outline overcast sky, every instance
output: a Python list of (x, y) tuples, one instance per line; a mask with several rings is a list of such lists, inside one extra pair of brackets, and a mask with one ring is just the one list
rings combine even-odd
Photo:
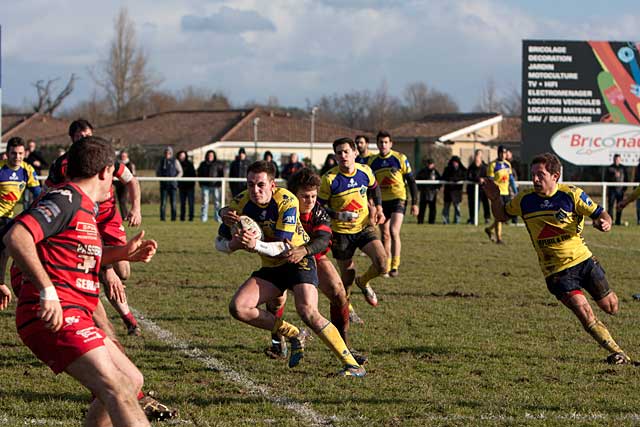
[(521, 39), (612, 40), (636, 40), (640, 15), (637, 1), (549, 0), (522, 1), (494, 0), (232, 0), (137, 0), (133, 1), (21, 0), (3, 2), (0, 23), (2, 27), (2, 103), (19, 106), (34, 98), (33, 82), (61, 77), (60, 88), (73, 72), (80, 77), (75, 91), (63, 107), (68, 107), (89, 97), (96, 88), (87, 70), (105, 57), (113, 32), (113, 20), (121, 6), (126, 6), (135, 23), (139, 41), (149, 55), (152, 68), (163, 80), (160, 89), (177, 90), (189, 85), (222, 91), (237, 105), (252, 100), (263, 102), (275, 95), (283, 105), (304, 107), (322, 95), (367, 89), (375, 91), (385, 80), (392, 94), (400, 96), (407, 83), (419, 81), (452, 95), (463, 111), (470, 111), (478, 101), (484, 85), (491, 78), (504, 91), (520, 87)]

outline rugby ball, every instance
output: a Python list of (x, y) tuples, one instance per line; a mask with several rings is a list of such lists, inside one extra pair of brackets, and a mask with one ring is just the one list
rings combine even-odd
[(239, 221), (231, 228), (232, 234), (236, 234), (239, 230), (243, 230), (255, 233), (258, 240), (263, 240), (263, 234), (262, 230), (258, 224), (251, 218), (245, 215), (241, 215)]

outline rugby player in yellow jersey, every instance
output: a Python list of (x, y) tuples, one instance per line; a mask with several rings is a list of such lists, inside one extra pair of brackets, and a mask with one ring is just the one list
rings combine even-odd
[[(500, 191), (500, 197), (504, 206), (508, 203), (510, 199), (509, 187), (512, 174), (511, 164), (505, 159), (507, 149), (501, 145), (498, 148), (497, 154), (498, 158), (490, 163), (487, 173), (487, 178), (496, 184)], [(502, 220), (494, 217), (494, 222), (484, 230), (491, 241), (494, 241), (492, 232), (495, 231), (495, 242), (498, 244), (503, 244), (502, 235), (502, 223), (508, 221), (509, 218)]]
[(406, 209), (406, 193), (405, 180), (408, 186), (412, 201), (411, 208), (411, 215), (417, 216), (418, 212), (417, 188), (410, 164), (405, 155), (399, 152), (392, 150), (393, 142), (389, 133), (381, 130), (377, 135), (377, 146), (379, 150), (379, 154), (371, 157), (368, 163), (374, 173), (381, 190), (383, 211), (386, 221), (380, 225), (381, 235), (387, 258), (387, 267), (390, 277), (397, 277), (399, 273), (401, 247), (400, 232)]
[(374, 155), (368, 150), (369, 142), (369, 138), (364, 135), (357, 135), (355, 138), (355, 142), (358, 153), (356, 160), (357, 163), (363, 164), (367, 165), (370, 158)]
[[(384, 248), (375, 231), (374, 226), (383, 223), (385, 219), (381, 204), (380, 189), (370, 168), (355, 161), (357, 151), (354, 141), (349, 138), (341, 138), (332, 143), (338, 165), (323, 175), (317, 199), (325, 208), (332, 219), (331, 226), (333, 233), (331, 251), (338, 264), (345, 290), (349, 296), (353, 281), (361, 289), (367, 302), (374, 307), (378, 304), (377, 297), (369, 283), (373, 279), (387, 272), (386, 259)], [(353, 256), (358, 247), (371, 259), (372, 264), (364, 274), (357, 278)], [(375, 208), (371, 210), (368, 201), (369, 197), (373, 199)]]
[(38, 197), (41, 191), (40, 185), (36, 178), (35, 171), (32, 166), (24, 161), (26, 145), (23, 139), (19, 137), (12, 137), (7, 143), (6, 150), (7, 160), (0, 160), (0, 227), (6, 225), (14, 215), (14, 209), (27, 187), (33, 194), (34, 198)]
[(587, 332), (604, 348), (611, 353), (606, 360), (612, 364), (626, 364), (631, 360), (614, 340), (605, 326), (595, 315), (582, 290), (587, 291), (603, 311), (612, 315), (618, 313), (618, 298), (610, 288), (603, 269), (585, 244), (582, 235), (585, 217), (590, 216), (596, 229), (607, 233), (611, 228), (611, 216), (578, 187), (558, 183), (561, 171), (561, 164), (557, 157), (549, 152), (534, 157), (530, 166), (534, 188), (520, 193), (505, 205), (501, 197), (501, 191), (495, 182), (488, 181), (484, 188), (492, 206), (492, 212), (497, 220), (506, 221), (509, 216), (522, 216), (538, 256), (540, 265), (549, 291), (575, 314)]
[[(217, 250), (228, 253), (241, 249), (260, 254), (263, 267), (254, 272), (237, 290), (229, 305), (229, 311), (233, 317), (252, 326), (280, 334), (290, 340), (291, 348), (289, 367), (296, 367), (302, 358), (306, 332), (285, 321), (259, 306), (274, 300), (290, 289), (294, 294), (296, 310), (302, 319), (322, 340), (333, 352), (343, 365), (340, 375), (363, 377), (367, 372), (354, 359), (335, 326), (318, 312), (318, 279), (315, 259), (309, 253), (296, 263), (289, 263), (287, 258), (278, 256), (285, 254), (286, 244), (296, 247), (304, 245), (309, 239), (300, 221), (298, 199), (287, 189), (275, 187), (275, 169), (272, 163), (258, 160), (248, 168), (247, 189), (236, 196), (228, 207), (221, 209), (221, 215), (223, 220), (216, 243)], [(264, 241), (256, 240), (256, 234), (241, 228), (231, 236), (231, 229), (238, 222), (241, 215), (249, 216), (259, 225), (264, 235)]]

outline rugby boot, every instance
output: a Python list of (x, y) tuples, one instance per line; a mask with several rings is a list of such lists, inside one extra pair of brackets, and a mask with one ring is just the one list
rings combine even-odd
[(291, 346), (288, 365), (290, 369), (291, 368), (297, 367), (304, 357), (304, 345), (306, 340), (311, 338), (309, 334), (306, 329), (301, 329), (298, 335), (289, 339)]
[(173, 409), (164, 404), (161, 403), (157, 400), (148, 394), (146, 394), (143, 398), (139, 400), (139, 403), (149, 421), (162, 421), (170, 419), (177, 417), (178, 413), (177, 409)]
[(359, 287), (362, 292), (365, 299), (369, 304), (375, 307), (378, 303), (377, 297), (373, 289), (368, 283), (364, 285), (360, 283), (360, 277), (356, 277), (355, 284)]
[(368, 357), (361, 353), (352, 349), (348, 350), (361, 367), (362, 366), (368, 363)]
[(286, 342), (283, 338), (282, 340), (278, 341), (276, 340), (272, 340), (272, 345), (264, 350), (265, 354), (272, 359), (286, 359), (288, 355), (288, 350)]
[(366, 370), (361, 366), (345, 365), (343, 369), (337, 373), (338, 376), (349, 377), (364, 377), (366, 374)]
[(362, 318), (361, 319), (350, 304), (349, 311), (349, 320), (350, 324), (358, 324), (362, 325), (365, 323)]
[(623, 352), (614, 352), (616, 353), (612, 353), (607, 357), (606, 361), (608, 364), (617, 365), (631, 364), (632, 362), (630, 358)]

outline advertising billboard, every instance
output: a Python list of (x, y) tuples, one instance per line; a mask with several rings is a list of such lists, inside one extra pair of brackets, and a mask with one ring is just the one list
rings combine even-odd
[(636, 166), (640, 159), (640, 42), (523, 40), (522, 112), (522, 150), (523, 160), (528, 161), (539, 152), (554, 151), (563, 161), (578, 165), (607, 165), (611, 163), (614, 154), (620, 154), (624, 165)]

